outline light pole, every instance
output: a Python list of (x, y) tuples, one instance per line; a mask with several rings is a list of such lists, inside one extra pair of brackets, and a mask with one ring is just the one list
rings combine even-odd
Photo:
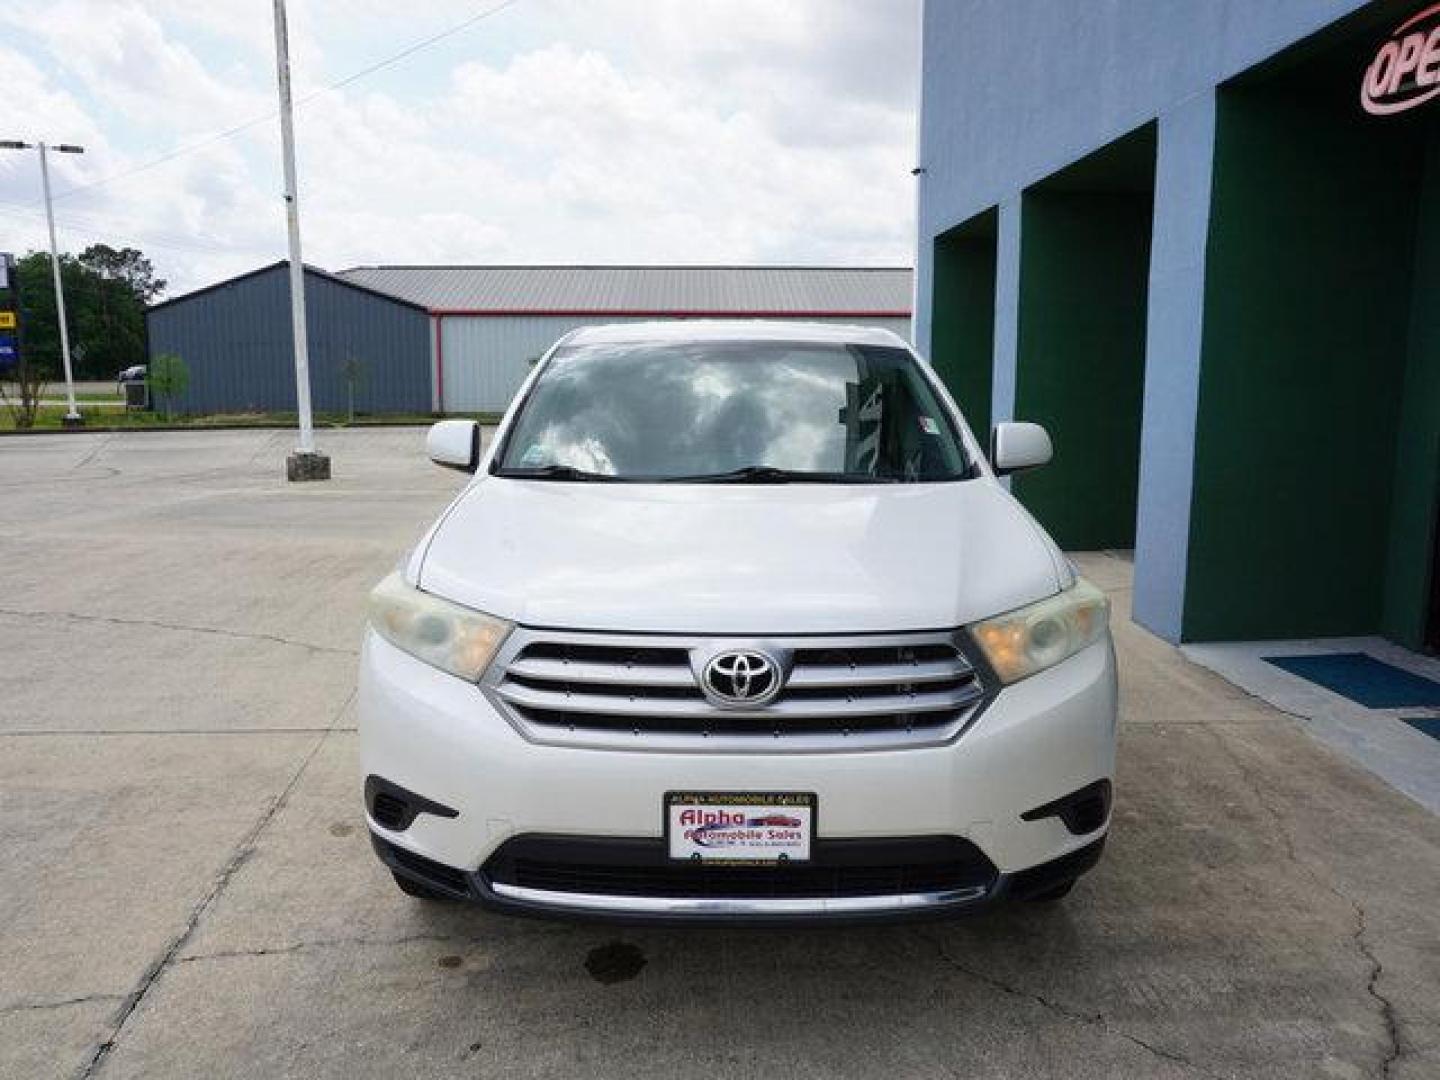
[(299, 430), (299, 446), (287, 459), (287, 478), (292, 481), (330, 479), (330, 459), (316, 451), (313, 438), (303, 266), (298, 214), (298, 198), (294, 147), (293, 114), (285, 0), (274, 0), (274, 21), (289, 253), (289, 267)]
[(31, 144), (18, 140), (0, 140), (0, 149), (23, 150), (38, 149), (41, 168), (42, 186), (46, 213), (64, 374), (68, 407), (62, 422), (65, 427), (78, 427), (84, 424), (76, 403), (66, 315), (49, 177), (47, 151), (52, 150), (58, 153), (80, 154), (84, 152), (83, 147), (72, 144), (57, 144), (49, 147), (44, 141)]

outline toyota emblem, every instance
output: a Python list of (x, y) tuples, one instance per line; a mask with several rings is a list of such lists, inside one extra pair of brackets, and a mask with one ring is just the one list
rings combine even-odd
[(781, 666), (773, 657), (755, 650), (731, 650), (714, 655), (704, 666), (700, 681), (702, 690), (713, 704), (725, 707), (753, 707), (764, 706), (774, 699), (782, 688)]

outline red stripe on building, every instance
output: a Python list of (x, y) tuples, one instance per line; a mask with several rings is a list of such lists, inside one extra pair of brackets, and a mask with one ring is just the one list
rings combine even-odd
[(438, 319), (445, 317), (554, 317), (684, 319), (703, 318), (728, 319), (762, 318), (781, 319), (825, 318), (884, 318), (909, 319), (913, 313), (908, 310), (833, 311), (731, 311), (707, 310), (683, 311), (566, 309), (431, 309), (430, 314)]
[(434, 317), (435, 338), (437, 407), (436, 411), (443, 414), (445, 410), (444, 405), (444, 373), (442, 324), (443, 314), (431, 312)]

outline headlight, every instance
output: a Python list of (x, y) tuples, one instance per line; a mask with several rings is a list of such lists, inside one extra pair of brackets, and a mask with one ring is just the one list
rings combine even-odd
[(468, 681), (478, 681), (512, 627), (510, 623), (432, 596), (409, 586), (398, 572), (386, 577), (370, 594), (369, 621), (379, 634), (396, 647), (429, 664)]
[(1009, 684), (1058, 664), (1100, 638), (1108, 625), (1109, 601), (1100, 590), (1083, 579), (1077, 578), (1076, 583), (1066, 591), (1026, 607), (974, 624), (971, 628), (972, 635), (1002, 682)]

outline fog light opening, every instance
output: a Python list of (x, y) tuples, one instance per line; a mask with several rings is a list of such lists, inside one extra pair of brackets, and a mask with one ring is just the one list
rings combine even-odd
[(1021, 819), (1027, 821), (1036, 821), (1051, 817), (1059, 817), (1069, 832), (1075, 835), (1084, 835), (1095, 831), (1103, 826), (1108, 817), (1112, 798), (1112, 783), (1108, 780), (1100, 780), (1063, 797), (1023, 813)]
[(446, 818), (458, 818), (458, 811), (417, 794), (372, 773), (365, 781), (365, 803), (372, 819), (383, 828), (393, 832), (404, 832), (422, 812)]

